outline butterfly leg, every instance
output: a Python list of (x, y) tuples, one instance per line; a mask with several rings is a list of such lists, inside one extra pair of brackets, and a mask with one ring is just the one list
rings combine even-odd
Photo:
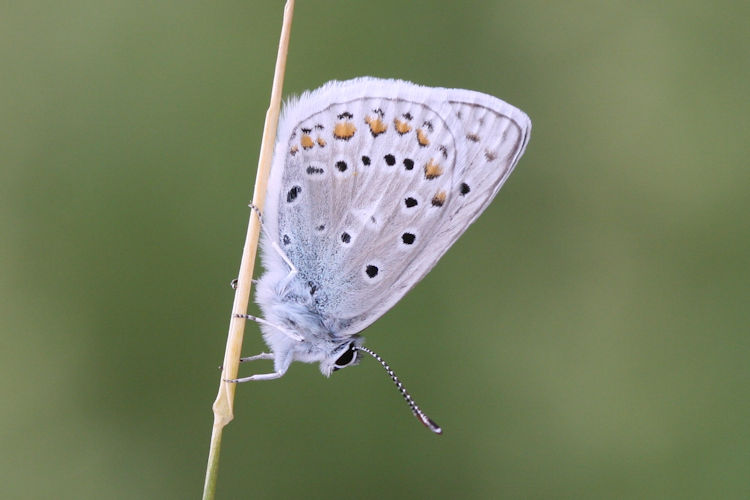
[(275, 360), (275, 372), (268, 373), (256, 374), (248, 377), (233, 379), (225, 379), (225, 382), (232, 383), (239, 383), (251, 381), (272, 380), (282, 377), (286, 372), (293, 359), (292, 350), (283, 355), (281, 359), (277, 358), (274, 354), (262, 353), (246, 358), (240, 358), (240, 362), (259, 360)]
[[(236, 290), (238, 285), (238, 278), (234, 278), (236, 279), (231, 280), (230, 285), (232, 289)], [(256, 285), (258, 280), (252, 279), (251, 282), (254, 285)]]
[(271, 372), (273, 373), (258, 374), (247, 377), (235, 379), (225, 379), (225, 382), (232, 383), (240, 383), (252, 381), (271, 380), (279, 378), (283, 376), (285, 372)]
[(272, 327), (278, 330), (297, 342), (301, 342), (303, 339), (303, 337), (285, 328), (275, 324), (271, 323), (266, 320), (252, 315), (246, 314), (235, 314), (234, 317), (248, 319), (256, 322), (260, 324), (264, 324)]
[[(239, 359), (240, 363), (258, 360), (273, 360), (274, 358), (273, 354), (265, 353), (263, 352), (256, 355)], [(217, 368), (221, 371), (223, 368), (223, 364)]]
[(263, 222), (261, 211), (258, 207), (251, 203), (249, 206), (257, 215), (261, 225), (261, 229), (270, 242), (275, 251), (279, 254), (284, 261), (290, 268), (290, 273), (284, 280), (282, 283), (284, 286), (297, 274), (297, 270), (289, 258), (274, 239), (270, 235), (267, 231), (264, 223)]
[(263, 352), (256, 355), (248, 357), (240, 358), (240, 363), (245, 362), (247, 362), (259, 360), (272, 360), (274, 359), (274, 355), (270, 353), (267, 353)]
[[(226, 379), (225, 381), (229, 383), (241, 383), (251, 381), (271, 380), (282, 377), (286, 370), (262, 374), (258, 374), (247, 377), (235, 379)], [(275, 359), (273, 354), (263, 352), (256, 355), (244, 358), (240, 358), (240, 362), (246, 362), (260, 360), (271, 360)]]

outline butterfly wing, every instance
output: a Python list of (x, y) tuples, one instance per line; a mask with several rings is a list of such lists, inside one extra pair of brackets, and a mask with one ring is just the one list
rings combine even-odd
[[(342, 336), (358, 333), (389, 309), (433, 267), (440, 257), (491, 201), (523, 152), (531, 126), (525, 114), (501, 101), (475, 92), (422, 87), (401, 81), (366, 78), (331, 83), (288, 104), (282, 117), (269, 187), (265, 221), (268, 230), (299, 271), (298, 278), (308, 286), (315, 308), (329, 328)], [(264, 241), (264, 267), (278, 269), (280, 262)]]
[(530, 136), (531, 124), (527, 115), (518, 109), (492, 96), (467, 90), (452, 89), (448, 91), (452, 116), (446, 118), (459, 146), (459, 161), (457, 167), (452, 173), (452, 189), (450, 193), (450, 203), (423, 255), (410, 269), (408, 277), (404, 276), (400, 281), (410, 289), (428, 273), (440, 258), (489, 205), (511, 173), (524, 151)]

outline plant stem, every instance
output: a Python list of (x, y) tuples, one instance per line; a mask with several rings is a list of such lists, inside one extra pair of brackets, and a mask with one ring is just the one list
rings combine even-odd
[[(237, 374), (245, 324), (245, 320), (234, 315), (247, 313), (252, 277), (260, 230), (260, 222), (255, 212), (251, 212), (238, 275), (238, 280), (229, 328), (218, 394), (213, 406), (214, 418), (203, 495), (204, 500), (214, 500), (218, 471), (219, 458), (223, 429), (233, 418), (233, 402), (236, 385), (224, 382), (227, 379), (235, 379)], [(252, 203), (262, 211), (265, 202), (266, 188), (270, 170), (278, 123), (282, 91), (294, 6), (294, 0), (287, 0), (285, 8), (272, 89), (270, 104), (266, 114)]]

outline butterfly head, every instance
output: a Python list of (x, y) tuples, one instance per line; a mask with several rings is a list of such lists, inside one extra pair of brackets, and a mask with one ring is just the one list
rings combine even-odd
[(360, 351), (357, 349), (363, 344), (364, 339), (360, 337), (349, 338), (344, 342), (334, 348), (327, 357), (320, 361), (320, 369), (324, 376), (328, 376), (332, 373), (341, 369), (359, 364), (361, 357)]

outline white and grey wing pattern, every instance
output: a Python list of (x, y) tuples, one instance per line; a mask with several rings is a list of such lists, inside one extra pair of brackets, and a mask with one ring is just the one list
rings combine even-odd
[[(364, 78), (342, 82), (332, 82), (290, 103), (282, 117), (269, 186), (265, 218), (266, 228), (299, 271), (299, 279), (308, 284), (317, 312), (338, 335), (353, 335), (368, 326), (390, 308), (428, 272), (451, 245), (490, 203), (522, 154), (530, 134), (530, 121), (523, 112), (493, 97), (469, 91), (423, 87), (401, 81)], [(263, 258), (276, 258), (266, 247)]]

